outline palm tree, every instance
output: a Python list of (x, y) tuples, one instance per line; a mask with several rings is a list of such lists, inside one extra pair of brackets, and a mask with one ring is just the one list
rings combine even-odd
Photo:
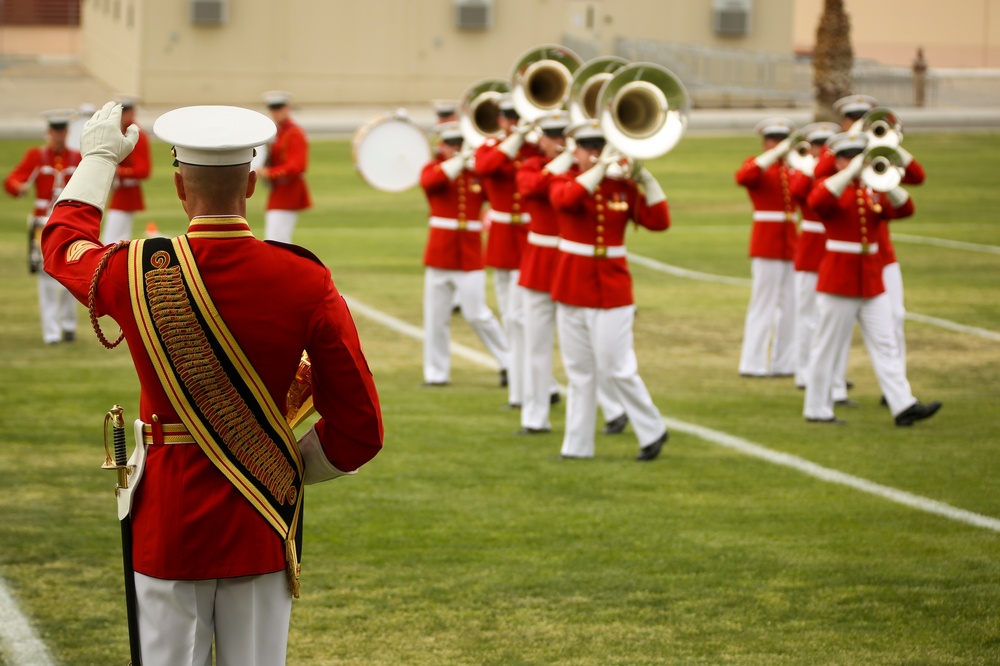
[(816, 101), (815, 120), (839, 121), (839, 117), (834, 111), (832, 106), (834, 101), (852, 93), (854, 83), (852, 74), (853, 60), (853, 51), (850, 39), (850, 20), (844, 9), (843, 0), (824, 0), (824, 7), (816, 33), (816, 40), (813, 58), (813, 80)]

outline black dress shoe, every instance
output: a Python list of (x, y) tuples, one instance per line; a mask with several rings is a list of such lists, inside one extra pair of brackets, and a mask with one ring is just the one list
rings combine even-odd
[(897, 426), (910, 426), (916, 421), (928, 418), (934, 415), (941, 407), (942, 403), (938, 401), (933, 401), (926, 404), (918, 402), (915, 403), (895, 417), (895, 422)]
[(526, 435), (545, 434), (551, 432), (551, 428), (540, 428), (522, 427), (514, 433), (517, 435)]
[(522, 406), (521, 403), (517, 403), (511, 402), (506, 405), (506, 409), (513, 410), (520, 410)]
[(806, 418), (806, 422), (832, 425), (846, 425), (847, 421), (834, 417), (828, 418)]
[(848, 398), (834, 401), (834, 405), (844, 407), (855, 408), (859, 407), (859, 403), (855, 401)]
[(501, 369), (499, 373), (499, 384), (502, 388), (508, 386), (508, 374), (506, 369)]
[(888, 407), (888, 403), (886, 398), (883, 394), (880, 399), (880, 401), (879, 405), (882, 407)]
[(451, 382), (445, 381), (424, 381), (421, 385), (425, 387), (440, 387), (449, 386)]
[(75, 332), (67, 330), (62, 332), (62, 340), (65, 342), (71, 342), (75, 341)]
[(550, 394), (550, 405), (555, 405), (561, 402), (561, 395), (556, 391)]
[(660, 453), (664, 444), (669, 440), (669, 432), (664, 430), (664, 433), (656, 440), (652, 443), (641, 448), (636, 458), (637, 461), (653, 461)]
[(602, 432), (607, 435), (618, 434), (624, 431), (628, 423), (628, 418), (626, 413), (624, 413), (619, 416), (611, 420), (606, 422)]

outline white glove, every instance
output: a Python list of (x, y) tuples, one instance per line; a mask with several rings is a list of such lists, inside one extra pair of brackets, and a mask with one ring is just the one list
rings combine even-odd
[(895, 209), (897, 209), (904, 205), (910, 199), (908, 192), (904, 189), (898, 186), (893, 189), (885, 193), (889, 201)]
[(641, 168), (636, 175), (635, 180), (642, 185), (645, 191), (645, 199), (648, 206), (652, 206), (666, 200), (666, 196), (658, 182), (647, 169)]
[(865, 157), (864, 152), (852, 158), (848, 166), (825, 180), (824, 185), (829, 192), (838, 198), (842, 195), (849, 183), (853, 181), (860, 173), (863, 167)]
[(589, 169), (578, 176), (575, 180), (588, 191), (592, 195), (604, 178), (609, 162), (600, 160)]
[(139, 128), (134, 124), (130, 125), (125, 134), (121, 133), (121, 105), (109, 101), (84, 125), (80, 139), (81, 161), (57, 201), (71, 200), (89, 204), (103, 211), (109, 193), (114, 180), (118, 164), (133, 150), (139, 138)]
[(512, 160), (515, 159), (519, 151), (525, 140), (526, 134), (531, 130), (531, 123), (524, 123), (516, 127), (515, 130), (498, 145), (498, 149), (506, 155)]
[(343, 472), (332, 465), (324, 453), (320, 440), (313, 425), (298, 441), (298, 446), (303, 459), (304, 470), (303, 481), (305, 485), (309, 485), (333, 479), (341, 476), (354, 475), (357, 471)]
[(767, 169), (785, 156), (792, 147), (792, 137), (787, 137), (772, 148), (766, 151), (754, 159), (755, 163), (763, 170)]
[(901, 164), (905, 169), (912, 163), (913, 157), (911, 153), (910, 153), (901, 146), (896, 146), (895, 149), (901, 157)]
[(454, 181), (462, 172), (465, 169), (467, 157), (463, 152), (440, 163), (440, 167), (450, 181)]
[(574, 155), (569, 150), (565, 150), (545, 165), (544, 170), (545, 170), (554, 175), (563, 173), (569, 169), (573, 164), (575, 160)]

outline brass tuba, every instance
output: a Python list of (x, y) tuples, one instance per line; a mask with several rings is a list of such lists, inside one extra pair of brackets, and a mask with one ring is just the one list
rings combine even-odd
[(459, 116), (459, 125), (466, 147), (476, 148), (491, 136), (497, 136), (501, 134), (499, 123), (500, 108), (499, 104), (501, 96), (510, 91), (508, 83), (498, 78), (491, 78), (478, 81), (467, 88), (460, 99)]
[(881, 146), (898, 147), (902, 140), (902, 124), (894, 112), (884, 107), (876, 107), (865, 113), (861, 120), (861, 131), (868, 134), (868, 147)]
[(901, 155), (895, 148), (887, 145), (876, 145), (865, 150), (862, 170), (860, 176), (862, 182), (873, 190), (879, 192), (887, 192), (898, 186), (902, 179), (903, 171)]
[(571, 123), (577, 123), (597, 117), (599, 96), (603, 85), (612, 78), (614, 73), (629, 64), (628, 60), (614, 56), (602, 56), (588, 61), (579, 67), (574, 73), (570, 89), (568, 108)]
[(652, 63), (640, 62), (621, 67), (602, 87), (598, 104), (598, 119), (607, 141), (622, 154), (634, 160), (653, 159), (670, 151), (681, 139), (686, 129), (690, 105), (690, 98), (680, 79), (666, 68)]
[(531, 122), (546, 114), (562, 109), (568, 100), (573, 74), (579, 67), (582, 60), (576, 53), (565, 47), (558, 45), (543, 45), (523, 53), (516, 61), (511, 74), (511, 100), (522, 121)]

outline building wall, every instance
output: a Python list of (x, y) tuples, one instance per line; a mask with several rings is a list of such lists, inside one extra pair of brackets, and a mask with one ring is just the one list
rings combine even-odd
[[(845, 8), (851, 19), (852, 43), (856, 58), (877, 60), (881, 63), (900, 66), (911, 66), (918, 48), (922, 47), (928, 64), (932, 67), (950, 68), (955, 67), (1000, 68), (1000, 0), (961, 0), (948, 2), (940, 0), (844, 0)], [(823, 0), (794, 0), (794, 42), (796, 50), (810, 52), (814, 43), (816, 28), (823, 9)]]

